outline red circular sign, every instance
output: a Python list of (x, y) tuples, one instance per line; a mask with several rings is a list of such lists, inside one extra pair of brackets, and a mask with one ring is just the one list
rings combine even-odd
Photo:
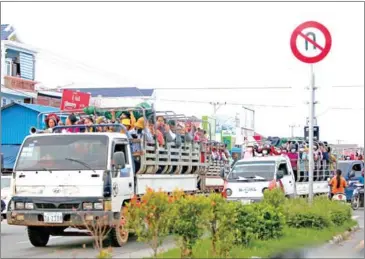
[[(332, 44), (332, 40), (331, 35), (329, 31), (325, 26), (320, 23), (313, 21), (309, 21), (303, 23), (297, 27), (294, 31), (291, 36), (290, 42), (290, 46), (293, 53), (296, 58), (305, 63), (316, 63), (324, 59), (328, 54), (331, 48)], [(313, 45), (321, 51), (320, 54), (313, 57), (309, 57), (302, 54), (299, 50), (296, 41), (299, 36), (304, 38), (308, 43)], [(319, 30), (323, 33), (325, 40), (325, 46), (320, 46), (319, 44), (303, 33), (303, 30), (308, 28), (314, 28)]]

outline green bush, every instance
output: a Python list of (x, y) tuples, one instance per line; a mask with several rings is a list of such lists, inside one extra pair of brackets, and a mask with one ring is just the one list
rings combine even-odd
[(310, 205), (307, 201), (307, 199), (301, 198), (296, 199), (288, 200), (285, 205), (284, 213), (285, 213), (287, 225), (290, 227), (299, 228), (310, 228), (321, 229), (326, 228), (331, 226), (332, 224), (329, 213), (324, 210), (319, 206), (314, 205), (316, 204)]
[(331, 221), (334, 225), (339, 226), (343, 225), (347, 221), (351, 220), (352, 215), (352, 211), (351, 207), (346, 204), (342, 204), (344, 203), (329, 200), (326, 196), (319, 196), (314, 199), (314, 204), (318, 209), (328, 213), (329, 217)]
[(252, 204), (254, 210), (258, 212), (258, 215), (256, 227), (254, 230), (258, 238), (263, 240), (280, 238), (283, 232), (283, 228), (285, 224), (285, 217), (283, 213), (278, 208), (280, 207), (275, 207), (268, 204), (262, 203)]
[(263, 240), (279, 238), (283, 232), (283, 228), (285, 224), (285, 218), (281, 211), (269, 204), (265, 203), (257, 203), (249, 205), (241, 205), (237, 207), (238, 212), (237, 223), (237, 227), (239, 231), (239, 236), (237, 236), (237, 240), (240, 244), (245, 246), (249, 246), (254, 239), (259, 239)]
[(273, 207), (281, 209), (284, 205), (286, 201), (287, 200), (283, 191), (279, 188), (276, 188), (272, 190), (267, 190), (264, 192), (264, 196), (263, 203), (272, 205)]
[(320, 229), (327, 228), (334, 225), (338, 226), (342, 225), (351, 219), (352, 213), (351, 209), (348, 205), (337, 202), (332, 201), (327, 198), (327, 196), (319, 196), (314, 198), (313, 204), (311, 206), (308, 202), (307, 199), (301, 198), (289, 200), (286, 201), (284, 207), (284, 213), (286, 217), (287, 224), (289, 227), (302, 228), (313, 228)]
[(197, 196), (187, 195), (185, 196), (179, 195), (179, 198), (176, 198), (172, 204), (172, 209), (171, 213), (172, 219), (172, 229), (173, 233), (177, 236), (177, 243), (181, 250), (181, 258), (191, 258), (192, 254), (193, 248), (196, 244), (202, 237), (206, 229), (207, 224), (209, 216), (209, 206), (208, 199), (203, 196)]

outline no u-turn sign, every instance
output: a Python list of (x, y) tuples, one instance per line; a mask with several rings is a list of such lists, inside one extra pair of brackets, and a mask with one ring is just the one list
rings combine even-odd
[(297, 27), (294, 31), (291, 36), (290, 43), (291, 49), (295, 57), (301, 61), (305, 63), (316, 63), (322, 60), (327, 56), (330, 51), (332, 44), (332, 40), (331, 35), (329, 31), (325, 26), (318, 22), (313, 21), (309, 21), (303, 23)]

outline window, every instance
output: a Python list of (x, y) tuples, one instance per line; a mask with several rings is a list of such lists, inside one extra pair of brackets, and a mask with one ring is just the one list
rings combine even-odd
[(284, 175), (285, 177), (285, 175), (289, 175), (289, 172), (287, 168), (287, 164), (285, 163), (281, 163), (279, 166), (278, 171), (282, 171)]
[(122, 177), (129, 177), (130, 175), (131, 169), (129, 165), (129, 160), (128, 145), (125, 143), (120, 143), (120, 142), (114, 144), (114, 149), (112, 155), (112, 157), (115, 152), (123, 152), (125, 157), (125, 162), (126, 164), (125, 168), (121, 169), (120, 172), (115, 170), (113, 172), (113, 178), (115, 178), (119, 176)]
[(107, 166), (108, 137), (106, 136), (73, 134), (75, 135), (36, 136), (28, 138), (24, 143), (16, 166), (16, 170), (28, 171), (45, 170), (105, 170)]
[(248, 162), (244, 161), (242, 162), (237, 162), (235, 166), (233, 168), (229, 176), (229, 179), (237, 179), (241, 178), (252, 179), (264, 179), (269, 180), (273, 179), (275, 171), (276, 166), (274, 161), (260, 161), (254, 162), (252, 161)]

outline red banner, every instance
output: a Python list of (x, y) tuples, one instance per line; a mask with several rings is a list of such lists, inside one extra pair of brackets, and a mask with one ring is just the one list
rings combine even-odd
[(64, 89), (63, 91), (60, 109), (65, 111), (70, 110), (80, 110), (84, 108), (89, 106), (90, 98), (90, 94), (88, 93), (76, 91), (68, 90)]

